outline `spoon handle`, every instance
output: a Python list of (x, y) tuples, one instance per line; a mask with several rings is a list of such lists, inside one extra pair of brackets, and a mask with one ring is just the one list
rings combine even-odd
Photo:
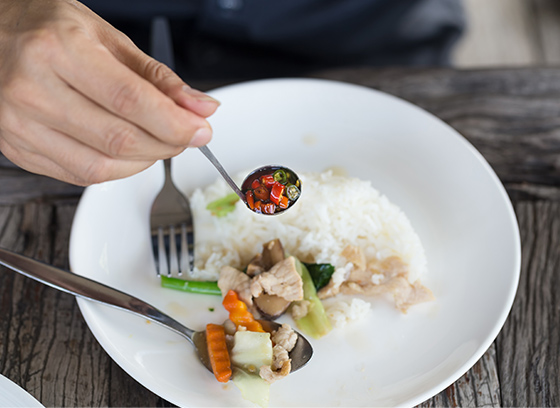
[(0, 264), (16, 272), (59, 290), (83, 298), (108, 305), (134, 313), (164, 326), (187, 338), (192, 344), (194, 331), (188, 328), (149, 304), (135, 297), (100, 283), (65, 270), (60, 269), (0, 248)]
[(241, 191), (214, 155), (206, 145), (198, 148), (209, 160), (215, 167), (224, 179), (232, 189), (240, 198), (244, 202), (246, 202), (246, 197)]

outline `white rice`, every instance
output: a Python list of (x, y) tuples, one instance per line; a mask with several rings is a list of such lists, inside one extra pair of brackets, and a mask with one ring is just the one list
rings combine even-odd
[(287, 252), (306, 262), (334, 264), (336, 270), (334, 279), (343, 279), (348, 269), (348, 261), (340, 254), (349, 244), (363, 249), (367, 261), (381, 261), (390, 256), (398, 256), (409, 265), (409, 279), (412, 283), (426, 271), (426, 260), (420, 240), (403, 212), (371, 186), (371, 182), (337, 175), (329, 172), (300, 174), (302, 182), (302, 196), (292, 208), (279, 216), (265, 216), (254, 213), (238, 202), (234, 211), (219, 219), (206, 210), (207, 203), (231, 193), (231, 189), (220, 179), (203, 190), (197, 189), (190, 199), (195, 222), (195, 269), (191, 278), (203, 280), (217, 280), (221, 267), (228, 265), (242, 270), (254, 255), (261, 252), (263, 243), (279, 237)]
[(330, 299), (324, 303), (325, 309), (330, 322), (336, 328), (340, 328), (346, 326), (349, 322), (360, 320), (366, 316), (372, 308), (370, 303), (358, 298), (354, 298), (352, 299), (339, 300), (337, 299)]

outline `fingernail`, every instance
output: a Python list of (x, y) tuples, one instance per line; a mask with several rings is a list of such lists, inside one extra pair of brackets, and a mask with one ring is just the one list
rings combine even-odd
[(214, 98), (198, 90), (188, 87), (190, 86), (184, 85), (182, 90), (190, 96), (200, 101), (208, 102), (212, 102), (217, 104), (220, 105), (220, 102)]
[(211, 140), (212, 136), (212, 131), (211, 129), (207, 127), (203, 127), (203, 128), (198, 129), (194, 134), (192, 138), (189, 143), (190, 148), (191, 147), (199, 147), (205, 145)]

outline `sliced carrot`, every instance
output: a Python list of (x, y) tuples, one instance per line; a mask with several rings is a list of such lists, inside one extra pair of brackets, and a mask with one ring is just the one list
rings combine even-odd
[(224, 383), (228, 382), (230, 379), (232, 374), (231, 365), (229, 354), (227, 347), (224, 327), (216, 324), (207, 324), (206, 329), (206, 339), (209, 357), (213, 372), (217, 380)]
[(239, 299), (237, 293), (233, 290), (229, 290), (224, 298), (222, 303), (224, 307), (229, 313), (229, 318), (237, 327), (241, 326), (245, 327), (248, 331), (265, 332), (262, 327), (262, 326), (254, 317), (248, 309), (245, 303)]

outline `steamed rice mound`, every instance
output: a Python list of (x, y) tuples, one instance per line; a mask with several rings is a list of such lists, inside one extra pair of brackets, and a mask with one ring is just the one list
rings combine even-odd
[[(243, 203), (238, 202), (234, 211), (221, 218), (212, 215), (206, 208), (208, 203), (231, 193), (231, 189), (220, 179), (206, 188), (195, 190), (190, 199), (195, 222), (195, 266), (192, 279), (217, 280), (222, 267), (227, 265), (242, 270), (256, 254), (262, 250), (263, 243), (279, 238), (287, 252), (305, 262), (314, 263), (329, 263), (336, 266), (332, 281), (337, 285), (341, 285), (355, 266), (342, 253), (349, 248), (359, 248), (367, 264), (379, 264), (397, 257), (408, 267), (404, 278), (412, 285), (426, 272), (426, 260), (421, 242), (404, 213), (395, 205), (373, 188), (370, 182), (336, 175), (329, 172), (300, 174), (302, 182), (302, 195), (296, 204), (282, 215), (274, 216), (264, 216), (248, 210)], [(374, 275), (371, 279), (374, 285), (381, 283), (383, 276)]]

